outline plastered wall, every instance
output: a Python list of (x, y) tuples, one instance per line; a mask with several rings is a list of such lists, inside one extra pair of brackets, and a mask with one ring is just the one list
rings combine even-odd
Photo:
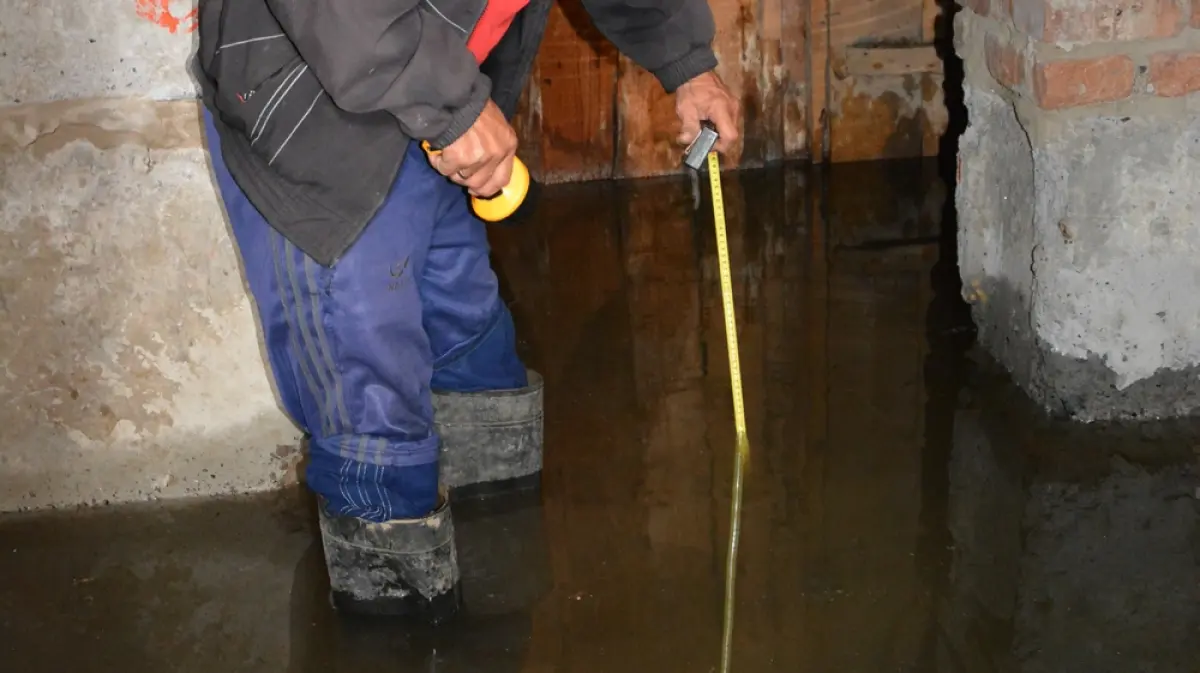
[(266, 489), (294, 479), (300, 434), (279, 410), (263, 364), (254, 317), (206, 159), (194, 88), (185, 68), (195, 40), (190, 7), (133, 0), (102, 2), (12, 0), (0, 6), (0, 368), (0, 511)]

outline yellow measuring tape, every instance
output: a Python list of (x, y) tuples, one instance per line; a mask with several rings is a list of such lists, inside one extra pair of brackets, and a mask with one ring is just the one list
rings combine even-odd
[(737, 330), (726, 228), (726, 220), (721, 183), (719, 155), (714, 151), (708, 154), (708, 171), (712, 201), (727, 345), (736, 437), (730, 528), (727, 556), (723, 623), (721, 673), (730, 672), (738, 547), (739, 543), (744, 472), (749, 456), (749, 444), (746, 427)]

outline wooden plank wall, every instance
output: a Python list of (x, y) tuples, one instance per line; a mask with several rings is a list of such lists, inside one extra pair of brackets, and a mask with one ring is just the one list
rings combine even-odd
[(831, 13), (826, 66), (829, 74), (828, 99), (830, 103), (828, 160), (838, 162), (937, 155), (939, 138), (946, 126), (946, 114), (942, 101), (942, 67), (934, 46), (938, 5), (934, 0), (828, 0), (838, 11)]
[[(718, 28), (716, 47), (721, 63), (719, 73), (743, 101), (745, 127), (743, 151), (726, 159), (730, 167), (752, 168), (776, 161), (808, 158), (838, 162), (935, 154), (945, 115), (941, 107), (940, 65), (932, 47), (937, 0), (709, 0)], [(523, 139), (521, 155), (543, 181), (558, 182), (680, 173), (680, 150), (673, 142), (677, 128), (672, 99), (664, 94), (654, 78), (623, 57), (593, 27), (579, 0), (559, 0), (553, 11), (547, 33), (516, 122)]]

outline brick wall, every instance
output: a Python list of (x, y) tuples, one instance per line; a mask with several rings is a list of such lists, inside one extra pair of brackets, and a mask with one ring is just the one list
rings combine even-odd
[(970, 21), (976, 21), (984, 36), (987, 70), (995, 81), (1046, 110), (1058, 110), (1141, 97), (1179, 97), (1200, 89), (1200, 0), (961, 0)]
[(1200, 169), (1200, 9), (1190, 0), (958, 0), (966, 6), (954, 19), (955, 49), (964, 62), (963, 98), (968, 122), (959, 140), (957, 206), (959, 269), (978, 329), (979, 343), (1011, 372), (1018, 384), (1052, 412), (1082, 420), (1166, 417), (1200, 413), (1200, 278), (1195, 271), (1200, 248), (1200, 192), (1194, 187)]

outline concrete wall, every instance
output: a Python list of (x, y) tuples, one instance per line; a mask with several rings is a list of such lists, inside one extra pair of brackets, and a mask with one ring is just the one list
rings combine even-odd
[(261, 357), (256, 326), (206, 160), (193, 85), (184, 66), (194, 43), (188, 10), (141, 0), (104, 3), (16, 0), (0, 8), (0, 224), (6, 242), (0, 252), (0, 511), (270, 488), (291, 478), (299, 434), (278, 409)]
[(1200, 169), (1200, 29), (1200, 13), (1185, 0), (970, 0), (956, 19), (956, 47), (966, 66), (965, 95), (969, 125), (960, 141), (958, 205), (960, 264), (967, 297), (974, 305), (981, 343), (1009, 368), (1019, 383), (1049, 410), (1081, 420), (1168, 417), (1200, 411), (1200, 282), (1194, 268), (1200, 249), (1200, 195), (1194, 184)]

